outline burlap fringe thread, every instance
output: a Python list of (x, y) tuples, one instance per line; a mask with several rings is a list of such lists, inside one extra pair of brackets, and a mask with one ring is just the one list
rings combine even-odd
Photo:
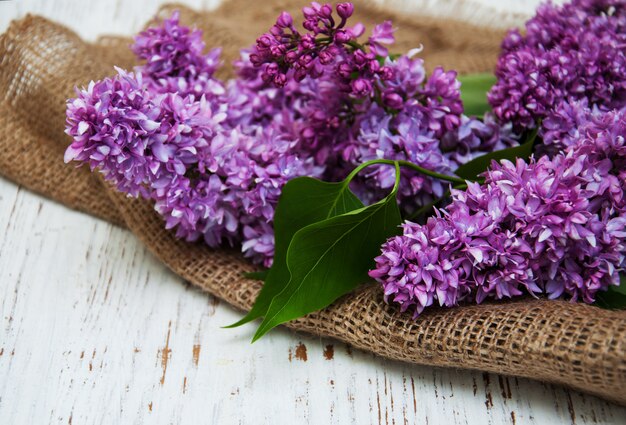
[[(12, 24), (0, 40), (0, 173), (15, 182), (66, 205), (128, 228), (165, 264), (183, 278), (243, 310), (250, 308), (260, 288), (260, 283), (242, 278), (242, 273), (254, 269), (236, 253), (225, 250), (214, 251), (198, 244), (188, 244), (175, 239), (148, 202), (128, 198), (112, 189), (86, 168), (63, 165), (63, 151), (69, 140), (63, 133), (66, 98), (73, 96), (73, 87), (114, 73), (113, 64), (131, 69), (134, 61), (125, 38), (103, 38), (94, 44), (86, 43), (70, 30), (40, 17), (29, 16)], [(389, 358), (427, 365), (474, 369), (561, 384), (626, 405), (626, 312), (608, 311), (586, 305), (555, 301), (526, 300), (449, 309), (432, 308), (415, 321), (383, 303), (381, 291), (377, 285), (370, 285), (340, 300), (327, 309), (288, 324), (291, 328), (341, 340), (353, 346)], [(465, 72), (490, 71), (493, 66), (503, 32), (440, 19), (400, 16), (371, 7), (360, 7), (357, 18), (367, 24), (391, 17), (399, 30), (398, 52), (423, 43), (423, 56), (429, 66), (439, 65)], [(203, 30), (208, 46), (223, 46), (226, 64), (236, 57), (239, 48), (250, 45), (256, 35), (264, 31), (282, 9), (296, 11), (302, 1), (296, 0), (263, 2), (252, 8), (245, 0), (231, 0), (214, 12), (198, 12), (174, 5), (164, 7), (159, 14), (168, 16), (173, 8), (181, 9), (183, 23), (194, 25)], [(227, 65), (222, 76), (230, 73)]]

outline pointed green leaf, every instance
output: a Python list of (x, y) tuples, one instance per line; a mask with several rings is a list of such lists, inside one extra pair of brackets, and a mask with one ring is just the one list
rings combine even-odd
[(330, 183), (307, 177), (301, 177), (289, 181), (283, 188), (274, 216), (275, 252), (273, 264), (266, 277), (264, 285), (251, 310), (243, 319), (227, 327), (234, 327), (242, 325), (258, 318), (264, 316), (274, 296), (281, 292), (289, 281), (290, 275), (286, 262), (287, 251), (294, 234), (303, 227), (316, 222), (363, 207), (362, 203), (349, 189), (348, 182)]
[(626, 274), (620, 274), (620, 286), (610, 286), (606, 292), (598, 292), (596, 295), (596, 300), (595, 304), (602, 308), (609, 309), (626, 309)]
[(243, 274), (245, 278), (253, 280), (259, 280), (263, 281), (266, 280), (269, 270), (259, 270), (261, 271), (249, 272)]
[(295, 234), (289, 247), (286, 260), (291, 277), (288, 284), (272, 301), (264, 320), (254, 336), (253, 341), (258, 339), (274, 327), (282, 323), (289, 321), (325, 307), (360, 284), (368, 280), (368, 271), (374, 264), (374, 258), (380, 251), (380, 245), (388, 238), (400, 232), (401, 217), (395, 196), (397, 188), (392, 194), (375, 204), (304, 227)]
[(459, 76), (458, 79), (461, 83), (461, 99), (463, 103), (464, 111), (464, 115), (482, 117), (485, 113), (491, 109), (487, 99), (487, 94), (496, 81), (495, 75), (488, 73), (479, 73)]
[(479, 175), (487, 170), (491, 164), (492, 161), (508, 160), (514, 162), (516, 158), (520, 158), (527, 159), (531, 156), (536, 135), (536, 131), (534, 131), (528, 138), (526, 142), (517, 146), (489, 153), (478, 157), (460, 166), (455, 172), (456, 175), (467, 180), (475, 181)]

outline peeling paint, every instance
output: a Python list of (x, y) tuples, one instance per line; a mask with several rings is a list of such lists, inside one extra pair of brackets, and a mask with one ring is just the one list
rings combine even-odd
[(306, 362), (308, 360), (307, 353), (307, 349), (306, 345), (301, 342), (297, 345), (295, 352), (295, 358), (302, 361)]
[(331, 344), (329, 344), (325, 346), (323, 353), (325, 359), (328, 360), (332, 360), (334, 356), (334, 346)]
[(160, 384), (163, 385), (164, 384), (169, 360), (171, 355), (171, 350), (169, 347), (170, 336), (171, 330), (171, 320), (168, 324), (168, 328), (165, 345), (163, 349), (159, 351), (158, 356), (160, 353), (162, 372), (163, 370), (162, 376), (160, 380)]

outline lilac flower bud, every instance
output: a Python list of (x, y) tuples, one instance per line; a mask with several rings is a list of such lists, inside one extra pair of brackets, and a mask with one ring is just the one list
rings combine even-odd
[(338, 43), (346, 43), (352, 40), (352, 36), (351, 35), (347, 30), (341, 29), (336, 31), (334, 37), (334, 41)]
[(345, 2), (347, 3), (341, 3), (337, 4), (336, 9), (339, 16), (344, 20), (349, 18), (353, 15), (354, 7), (352, 3)]
[(291, 15), (287, 12), (283, 11), (280, 15), (276, 22), (276, 25), (282, 28), (287, 28), (292, 26), (293, 24), (293, 19)]
[(403, 107), (404, 101), (402, 97), (398, 94), (391, 90), (387, 90), (387, 91), (383, 93), (383, 101), (384, 105), (393, 109), (400, 109)]
[(318, 23), (319, 21), (316, 19), (306, 19), (302, 24), (305, 29), (309, 31), (315, 31), (315, 32), (319, 30)]
[(285, 74), (283, 73), (279, 73), (275, 75), (273, 79), (274, 84), (278, 87), (284, 87), (285, 83), (286, 85), (287, 78)]
[(324, 4), (320, 9), (318, 13), (319, 16), (323, 18), (327, 19), (331, 18), (333, 9), (332, 10), (332, 6), (329, 4)]
[(352, 55), (351, 59), (354, 64), (358, 67), (361, 68), (368, 65), (370, 61), (375, 59), (373, 55), (371, 54), (366, 53), (361, 50), (356, 50)]
[(377, 61), (379, 60), (372, 59), (374, 60), (370, 60), (367, 65), (368, 70), (373, 73), (377, 73), (380, 71), (381, 67), (379, 62)]
[(353, 68), (351, 64), (346, 62), (341, 62), (337, 67), (337, 71), (338, 75), (345, 79), (349, 79), (353, 71)]
[(395, 74), (393, 69), (391, 67), (385, 66), (380, 69), (379, 74), (381, 80), (386, 81), (393, 79)]
[(285, 33), (283, 29), (277, 25), (273, 25), (270, 29), (269, 32), (276, 40), (280, 40), (282, 36), (284, 36)]
[(307, 76), (307, 70), (304, 68), (296, 68), (294, 73), (294, 77), (295, 81), (300, 82), (304, 80)]
[(310, 34), (305, 34), (302, 38), (300, 44), (301, 47), (305, 50), (314, 49), (315, 47), (315, 38)]
[(269, 76), (275, 76), (278, 72), (278, 65), (275, 63), (271, 63), (267, 65), (265, 69), (265, 73)]
[(285, 45), (281, 44), (276, 44), (278, 45), (272, 45), (269, 49), (271, 53), (275, 58), (279, 58), (285, 55), (287, 49)]
[[(317, 10), (313, 7), (305, 6), (307, 7), (303, 7), (302, 11), (304, 16), (307, 20), (317, 19), (318, 14)], [(317, 9), (319, 9), (320, 5), (316, 4), (317, 5)]]
[(352, 91), (356, 96), (361, 97), (367, 96), (371, 93), (372, 89), (372, 85), (370, 81), (362, 78), (359, 78), (351, 82), (351, 87)]
[(297, 62), (299, 66), (300, 66), (305, 69), (308, 69), (311, 65), (313, 61), (313, 57), (312, 56), (308, 54), (303, 54), (305, 55), (300, 56)]
[(257, 46), (264, 48), (268, 48), (273, 45), (273, 41), (272, 38), (265, 34), (261, 36), (255, 41), (257, 42)]
[(284, 58), (286, 63), (291, 64), (295, 63), (296, 62), (298, 58), (298, 54), (294, 51), (290, 51), (286, 53)]
[(252, 64), (257, 67), (263, 64), (263, 61), (259, 55), (255, 53), (253, 53), (249, 55), (249, 59)]
[(334, 55), (328, 50), (330, 49), (325, 49), (319, 53), (319, 59), (322, 64), (326, 65), (334, 61)]

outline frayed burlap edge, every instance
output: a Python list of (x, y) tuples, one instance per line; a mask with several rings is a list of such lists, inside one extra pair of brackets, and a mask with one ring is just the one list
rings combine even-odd
[[(211, 250), (201, 245), (184, 243), (165, 230), (162, 221), (148, 202), (129, 198), (113, 190), (86, 169), (62, 164), (63, 151), (69, 140), (63, 133), (65, 100), (73, 94), (73, 87), (113, 73), (112, 64), (131, 69), (134, 60), (128, 50), (129, 39), (108, 37), (95, 44), (86, 43), (68, 29), (39, 17), (29, 16), (14, 23), (0, 39), (0, 91), (3, 95), (0, 105), (0, 173), (15, 182), (64, 204), (128, 228), (165, 264), (183, 278), (243, 310), (249, 309), (261, 287), (260, 283), (242, 278), (242, 273), (254, 269), (239, 254), (226, 250)], [(558, 383), (626, 405), (623, 386), (626, 381), (626, 313), (602, 310), (595, 307), (558, 301), (527, 300), (450, 309), (431, 309), (415, 320), (384, 304), (379, 286), (370, 285), (342, 298), (327, 309), (288, 324), (292, 328), (345, 341), (353, 346), (393, 359), (428, 365), (474, 369)], [(366, 7), (361, 9), (358, 18), (369, 24), (391, 16), (399, 30), (398, 52), (422, 43), (426, 47), (423, 54), (428, 66), (441, 65), (464, 72), (489, 71), (496, 59), (501, 32), (452, 21), (399, 16)], [(175, 7), (181, 10), (183, 22), (203, 28), (209, 46), (223, 46), (226, 63), (236, 57), (238, 48), (249, 45), (281, 9), (296, 10), (300, 1), (264, 2), (254, 9), (242, 0), (232, 0), (214, 12), (196, 12), (180, 6), (166, 6), (160, 14), (167, 14)], [(222, 76), (230, 74), (226, 66)]]

